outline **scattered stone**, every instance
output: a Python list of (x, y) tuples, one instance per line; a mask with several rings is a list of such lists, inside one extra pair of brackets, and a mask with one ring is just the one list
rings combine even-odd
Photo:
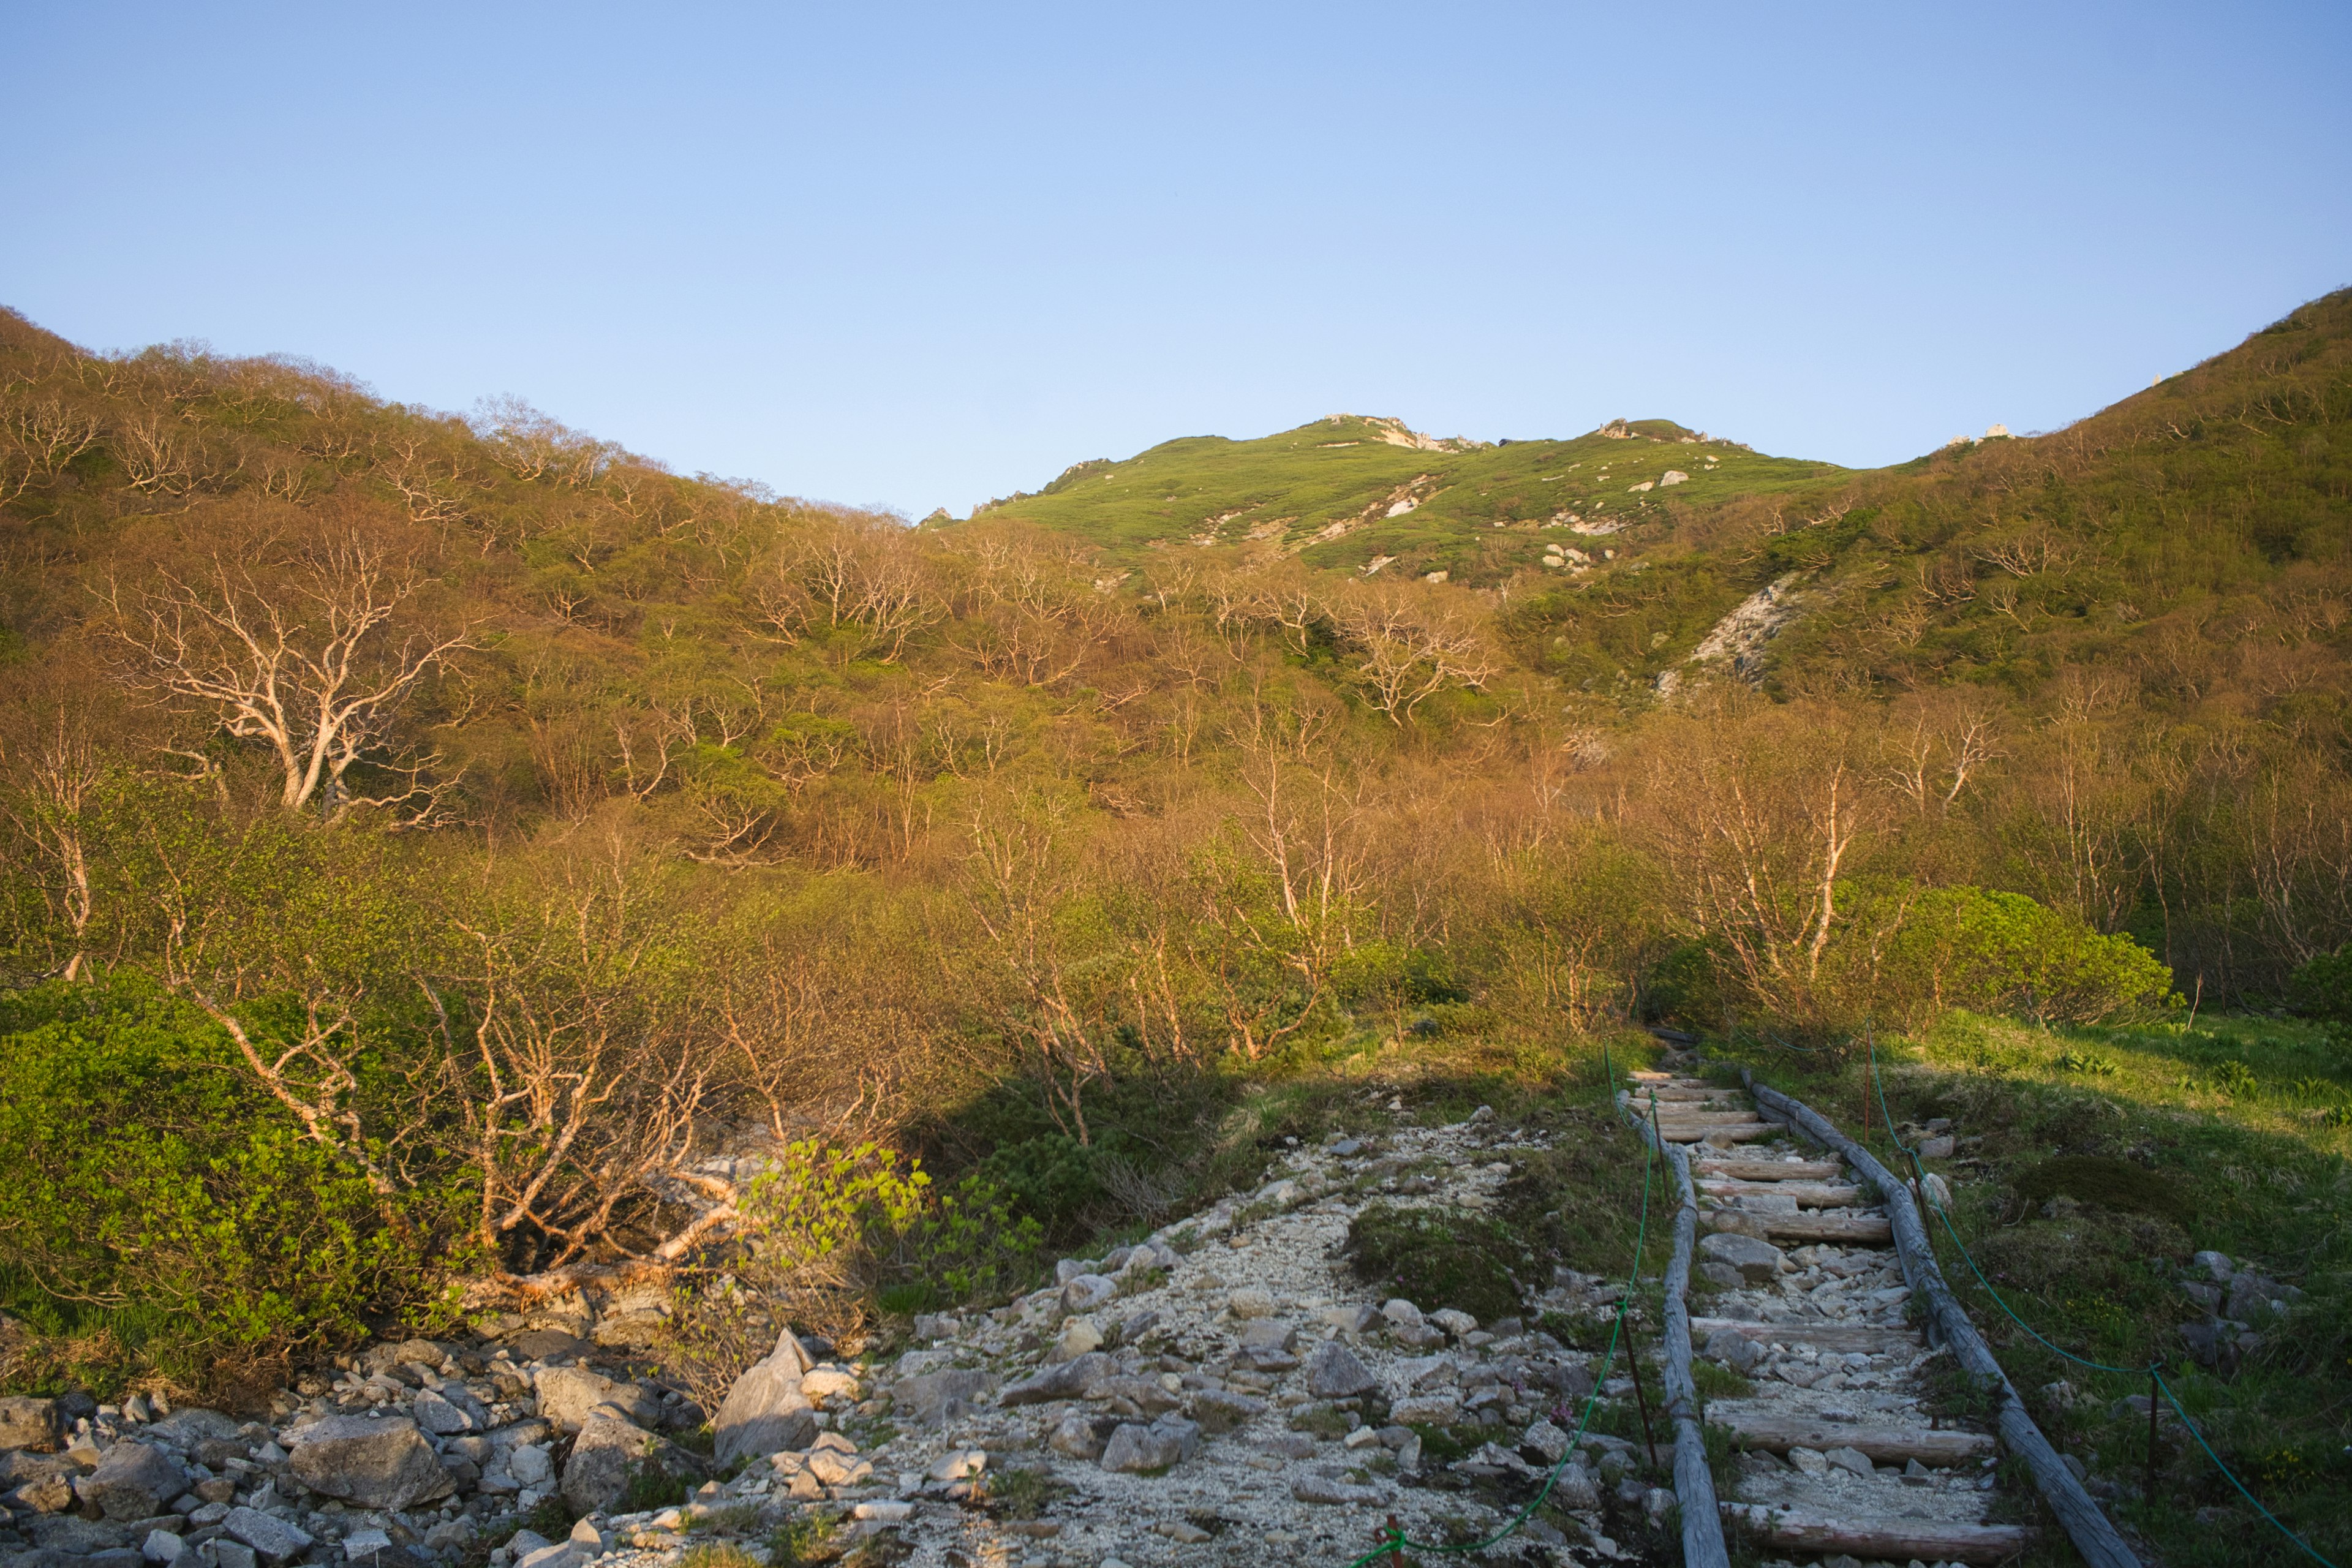
[(1306, 1363), (1307, 1390), (1318, 1399), (1350, 1398), (1378, 1386), (1378, 1379), (1354, 1352), (1336, 1342), (1324, 1343)]
[(1803, 1447), (1791, 1447), (1785, 1457), (1794, 1468), (1805, 1475), (1818, 1477), (1826, 1475), (1829, 1468), (1826, 1457), (1822, 1451)]
[(1066, 1362), (1100, 1349), (1106, 1341), (1100, 1324), (1091, 1316), (1079, 1316), (1067, 1319), (1048, 1359), (1055, 1363)]
[[(806, 1350), (787, 1328), (771, 1354), (744, 1373), (731, 1387), (714, 1420), (714, 1460), (722, 1467), (740, 1458), (755, 1458), (807, 1445), (817, 1431), (813, 1405), (802, 1391), (803, 1380), (814, 1370)], [(548, 1415), (542, 1395), (541, 1415)]]
[(1352, 1484), (1337, 1479), (1310, 1473), (1294, 1479), (1291, 1489), (1292, 1495), (1297, 1501), (1321, 1505), (1377, 1505), (1386, 1500), (1386, 1494), (1377, 1487)]
[(982, 1396), (998, 1385), (996, 1375), (971, 1369), (952, 1369), (900, 1379), (892, 1389), (892, 1413), (900, 1420), (914, 1426), (936, 1426), (949, 1424), (967, 1415)]
[(1548, 1419), (1538, 1419), (1527, 1429), (1522, 1438), (1522, 1447), (1539, 1454), (1546, 1464), (1557, 1464), (1567, 1451), (1570, 1440), (1568, 1434)]
[(0, 1448), (46, 1453), (58, 1448), (61, 1427), (56, 1399), (15, 1396), (0, 1399)]
[(1864, 1479), (1871, 1479), (1875, 1473), (1875, 1466), (1870, 1458), (1857, 1449), (1846, 1446), (1824, 1451), (1822, 1457), (1826, 1467), (1844, 1470)]
[(170, 1502), (186, 1490), (188, 1476), (181, 1465), (160, 1449), (143, 1443), (122, 1441), (109, 1449), (92, 1472), (75, 1482), (74, 1489), (80, 1500), (100, 1510), (108, 1519), (121, 1521), (150, 1518), (167, 1510)]
[(1426, 1315), (1426, 1321), (1457, 1339), (1465, 1338), (1478, 1328), (1477, 1319), (1469, 1314), (1455, 1309), (1443, 1309)]
[[(634, 1384), (623, 1384), (580, 1367), (549, 1367), (541, 1369), (535, 1377), (539, 1415), (566, 1433), (577, 1432), (601, 1406), (625, 1420), (649, 1426), (660, 1418), (659, 1400)], [(793, 1377), (793, 1392), (797, 1394), (797, 1376)]]
[(1191, 1457), (1198, 1446), (1200, 1427), (1181, 1417), (1168, 1415), (1147, 1426), (1129, 1422), (1116, 1428), (1097, 1462), (1103, 1469), (1126, 1473), (1141, 1473), (1163, 1470)]
[(1743, 1373), (1752, 1368), (1766, 1353), (1754, 1340), (1734, 1329), (1723, 1328), (1713, 1331), (1706, 1340), (1703, 1352), (1708, 1359), (1719, 1362)]
[(372, 1510), (406, 1510), (421, 1502), (450, 1495), (456, 1485), (414, 1422), (404, 1417), (331, 1416), (294, 1431), (289, 1468), (294, 1477), (314, 1491)]
[(1117, 1373), (1117, 1364), (1109, 1355), (1098, 1352), (1082, 1355), (1072, 1361), (1043, 1368), (1032, 1375), (1004, 1388), (999, 1398), (999, 1405), (1009, 1407), (1064, 1398), (1081, 1397), (1093, 1384)]
[(1212, 1389), (1196, 1392), (1191, 1400), (1191, 1414), (1205, 1431), (1213, 1434), (1230, 1431), (1262, 1415), (1268, 1408), (1265, 1400), (1223, 1389)]
[(1097, 1430), (1097, 1422), (1083, 1415), (1073, 1414), (1062, 1418), (1047, 1440), (1050, 1447), (1055, 1452), (1075, 1459), (1093, 1461), (1103, 1454), (1107, 1434)]
[(2191, 1264), (2205, 1270), (2215, 1283), (2227, 1284), (2235, 1271), (2231, 1259), (2226, 1254), (2213, 1250), (2200, 1250), (2192, 1255)]
[(1227, 1297), (1226, 1310), (1236, 1320), (1265, 1319), (1272, 1314), (1276, 1306), (1274, 1299), (1268, 1291), (1253, 1287), (1232, 1291)]
[(934, 1465), (929, 1473), (931, 1479), (942, 1482), (952, 1482), (970, 1479), (981, 1474), (987, 1465), (988, 1456), (983, 1449), (951, 1451)]
[(1737, 1271), (1744, 1282), (1754, 1284), (1768, 1283), (1790, 1268), (1782, 1251), (1769, 1243), (1751, 1237), (1718, 1231), (1700, 1239), (1697, 1253), (1708, 1262), (1722, 1264)]
[(232, 1536), (250, 1547), (266, 1562), (275, 1563), (289, 1562), (307, 1551), (314, 1543), (312, 1536), (286, 1521), (280, 1520), (248, 1506), (230, 1510), (221, 1525)]
[(1065, 1313), (1078, 1314), (1090, 1312), (1114, 1300), (1119, 1288), (1115, 1280), (1100, 1274), (1082, 1274), (1072, 1279), (1062, 1287), (1059, 1300)]
[(189, 1550), (181, 1535), (159, 1528), (149, 1532), (141, 1549), (141, 1556), (147, 1563), (162, 1566), (178, 1563)]

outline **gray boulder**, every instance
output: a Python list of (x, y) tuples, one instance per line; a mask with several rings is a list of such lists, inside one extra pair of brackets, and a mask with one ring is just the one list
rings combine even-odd
[(1093, 1384), (1117, 1373), (1117, 1363), (1110, 1355), (1099, 1352), (1084, 1354), (1067, 1362), (1045, 1367), (1031, 1376), (1005, 1387), (998, 1403), (1006, 1407), (1083, 1396)]
[(1770, 1282), (1789, 1267), (1780, 1249), (1754, 1237), (1718, 1231), (1699, 1240), (1698, 1252), (1706, 1262), (1721, 1264), (1736, 1271), (1746, 1283), (1756, 1284)]
[(384, 1418), (349, 1415), (327, 1417), (293, 1432), (289, 1468), (294, 1477), (314, 1490), (367, 1509), (402, 1510), (451, 1494), (455, 1484), (414, 1422), (404, 1417)]
[(608, 1510), (619, 1500), (638, 1468), (648, 1463), (655, 1464), (675, 1479), (698, 1479), (702, 1469), (692, 1457), (650, 1433), (622, 1420), (593, 1415), (580, 1432), (563, 1472), (562, 1489), (565, 1500), (583, 1515)]
[(1722, 1363), (1744, 1373), (1763, 1357), (1764, 1352), (1754, 1340), (1734, 1329), (1721, 1328), (1711, 1332), (1706, 1342), (1703, 1352), (1706, 1358)]
[(1307, 1359), (1306, 1373), (1309, 1394), (1319, 1399), (1350, 1398), (1378, 1386), (1378, 1380), (1363, 1362), (1343, 1344), (1334, 1342), (1326, 1343)]
[(232, 1508), (221, 1524), (229, 1535), (252, 1548), (266, 1563), (285, 1563), (299, 1556), (313, 1544), (313, 1537), (287, 1521), (248, 1507)]
[(968, 1369), (952, 1369), (903, 1378), (893, 1388), (892, 1414), (899, 1420), (917, 1426), (945, 1426), (967, 1413), (984, 1394), (997, 1385), (999, 1380), (992, 1374)]
[(1097, 1458), (1104, 1451), (1106, 1436), (1097, 1429), (1097, 1421), (1083, 1415), (1075, 1414), (1063, 1417), (1048, 1438), (1048, 1446), (1055, 1452), (1075, 1459), (1092, 1461)]
[(649, 1425), (658, 1421), (661, 1411), (658, 1398), (633, 1384), (621, 1384), (584, 1369), (571, 1367), (546, 1367), (534, 1377), (540, 1415), (565, 1432), (577, 1432), (590, 1416), (601, 1408), (635, 1424)]
[[(208, 1442), (241, 1442), (244, 1428), (236, 1419), (216, 1410), (191, 1406), (179, 1408), (149, 1427), (143, 1436), (178, 1448), (194, 1449)], [(242, 1447), (236, 1450), (242, 1458)]]
[(739, 1457), (757, 1457), (807, 1446), (816, 1433), (814, 1408), (799, 1385), (814, 1364), (793, 1334), (786, 1329), (772, 1353), (740, 1375), (724, 1400), (713, 1423), (715, 1433), (714, 1458), (722, 1467)]
[(93, 1471), (76, 1481), (75, 1489), (81, 1500), (99, 1509), (110, 1521), (143, 1520), (163, 1513), (187, 1488), (187, 1474), (181, 1465), (159, 1448), (124, 1440), (108, 1450)]
[(1064, 1311), (1073, 1315), (1091, 1312), (1117, 1297), (1118, 1287), (1115, 1280), (1099, 1274), (1078, 1274), (1064, 1283), (1060, 1290), (1059, 1301)]
[(1124, 1473), (1142, 1473), (1164, 1470), (1192, 1456), (1198, 1448), (1200, 1428), (1189, 1420), (1169, 1415), (1147, 1426), (1131, 1423), (1118, 1426), (1104, 1447), (1098, 1463), (1103, 1469)]
[(0, 1448), (45, 1452), (54, 1451), (59, 1445), (61, 1427), (55, 1399), (26, 1397), (0, 1398)]
[(477, 1424), (473, 1416), (462, 1406), (431, 1388), (419, 1393), (412, 1403), (411, 1414), (424, 1430), (441, 1436), (457, 1436), (475, 1429)]

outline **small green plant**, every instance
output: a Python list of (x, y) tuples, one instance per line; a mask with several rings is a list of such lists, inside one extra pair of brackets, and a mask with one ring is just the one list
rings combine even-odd
[(691, 1527), (695, 1533), (730, 1536), (740, 1536), (748, 1533), (759, 1523), (760, 1505), (753, 1502), (735, 1502), (702, 1512), (693, 1520)]
[(578, 1516), (560, 1491), (544, 1498), (525, 1515), (522, 1526), (551, 1541), (561, 1541), (568, 1536), (577, 1521)]
[[(682, 1568), (761, 1568), (759, 1559), (744, 1549), (731, 1542), (702, 1543), (689, 1549), (683, 1558)], [(772, 1559), (776, 1563), (810, 1560)]]
[(656, 1460), (640, 1461), (631, 1473), (620, 1499), (611, 1510), (617, 1513), (645, 1512), (685, 1503), (689, 1492), (688, 1483), (682, 1478), (671, 1475)]
[[(839, 1555), (835, 1544), (837, 1525), (832, 1518), (805, 1510), (772, 1532), (766, 1542), (770, 1568), (808, 1568), (831, 1561)], [(709, 1563), (707, 1568), (738, 1568), (733, 1563)], [(730, 1547), (705, 1547), (698, 1551), (724, 1552), (736, 1550)], [(691, 1552), (687, 1561), (688, 1568), (706, 1568), (696, 1564)]]
[(2210, 1081), (2215, 1091), (2233, 1099), (2245, 1097), (2257, 1091), (2260, 1083), (2257, 1076), (2248, 1065), (2242, 1061), (2233, 1058), (2220, 1063), (2211, 1072)]
[(1012, 1520), (1033, 1520), (1042, 1517), (1049, 1507), (1072, 1489), (1069, 1486), (1039, 1470), (1022, 1468), (999, 1472), (987, 1481), (987, 1507), (996, 1517)]
[(1350, 1224), (1345, 1250), (1359, 1279), (1431, 1309), (1454, 1307), (1486, 1321), (1509, 1315), (1517, 1310), (1519, 1291), (1511, 1269), (1531, 1270), (1535, 1258), (1516, 1233), (1499, 1221), (1465, 1210), (1370, 1204)]
[(2118, 1064), (2110, 1057), (2093, 1049), (2077, 1047), (2062, 1053), (2055, 1063), (2060, 1069), (2089, 1077), (2104, 1078), (2116, 1076), (2120, 1070)]
[(1703, 1397), (1730, 1399), (1749, 1397), (1754, 1392), (1754, 1384), (1745, 1376), (1716, 1362), (1695, 1358), (1692, 1364), (1693, 1384)]
[(1293, 1430), (1328, 1439), (1342, 1437), (1357, 1425), (1352, 1415), (1329, 1405), (1318, 1403), (1301, 1407), (1293, 1413), (1288, 1424)]

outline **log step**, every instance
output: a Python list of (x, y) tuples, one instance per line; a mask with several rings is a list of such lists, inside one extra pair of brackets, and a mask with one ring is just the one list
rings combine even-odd
[(1859, 1186), (1801, 1182), (1760, 1182), (1704, 1177), (1695, 1183), (1699, 1191), (1720, 1197), (1772, 1195), (1793, 1198), (1799, 1205), (1815, 1208), (1829, 1208), (1854, 1205), (1862, 1201), (1863, 1192)]
[(1834, 1162), (1780, 1162), (1758, 1160), (1701, 1160), (1695, 1163), (1694, 1174), (1732, 1180), (1771, 1183), (1828, 1180), (1841, 1175), (1843, 1167)]
[(1962, 1431), (1858, 1424), (1818, 1419), (1798, 1413), (1743, 1409), (1719, 1402), (1709, 1408), (1708, 1418), (1729, 1430), (1736, 1447), (1764, 1449), (1780, 1454), (1799, 1447), (1822, 1451), (1843, 1447), (1854, 1448), (1876, 1463), (1901, 1464), (1915, 1458), (1927, 1466), (1951, 1467), (1991, 1456), (1996, 1443), (1991, 1436)]
[(1717, 1318), (1694, 1318), (1689, 1321), (1693, 1342), (1701, 1346), (1714, 1334), (1727, 1328), (1759, 1343), (1808, 1344), (1823, 1351), (1855, 1352), (1871, 1354), (1914, 1353), (1925, 1348), (1923, 1336), (1915, 1331), (1875, 1326), (1806, 1321), (1767, 1323)]
[(1706, 1126), (1746, 1124), (1761, 1121), (1754, 1112), (1744, 1110), (1720, 1112), (1676, 1110), (1669, 1115), (1662, 1106), (1659, 1119), (1662, 1125), (1670, 1127), (1682, 1126)]
[(2019, 1555), (2032, 1543), (2036, 1533), (2028, 1526), (1969, 1524), (1923, 1520), (1843, 1521), (1824, 1519), (1761, 1505), (1723, 1501), (1718, 1506), (1726, 1521), (1743, 1526), (1764, 1544), (1801, 1555), (1840, 1554), (1899, 1563), (1906, 1560), (1996, 1564)]
[(1742, 1210), (1743, 1216), (1761, 1223), (1768, 1240), (1878, 1246), (1892, 1245), (1893, 1237), (1892, 1222), (1887, 1216), (1836, 1213), (1754, 1214)]
[(1763, 1138), (1779, 1131), (1769, 1124), (1759, 1122), (1717, 1127), (1664, 1125), (1659, 1130), (1664, 1141), (1681, 1143), (1695, 1143), (1710, 1140), (1719, 1142), (1747, 1142)]

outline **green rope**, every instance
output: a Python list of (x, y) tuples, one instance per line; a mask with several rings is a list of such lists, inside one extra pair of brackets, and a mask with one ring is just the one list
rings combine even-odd
[[(1534, 1499), (1499, 1531), (1484, 1541), (1470, 1544), (1453, 1545), (1415, 1542), (1392, 1524), (1381, 1530), (1381, 1543), (1346, 1566), (1349, 1568), (1366, 1568), (1380, 1556), (1406, 1550), (1442, 1554), (1467, 1554), (1484, 1551), (1517, 1533), (1546, 1500), (1567, 1465), (1577, 1457), (1579, 1445), (1590, 1424), (1614, 1359), (1624, 1321), (1641, 1271), (1641, 1259), (1646, 1236), (1648, 1205), (1656, 1150), (1645, 1142), (1643, 1188), (1633, 1271), (1620, 1301), (1601, 1369), (1574, 1433)], [(1613, 1068), (1604, 1041), (1604, 1067), (1610, 1079), (1612, 1105), (1615, 1095)], [(1638, 1378), (1641, 1371), (1636, 1364), (1633, 1374)]]
[(2161, 1359), (2138, 1368), (2110, 1365), (2076, 1355), (2053, 1343), (2023, 1320), (1993, 1287), (1957, 1233), (1944, 1206), (1930, 1196), (1925, 1179), (1927, 1173), (1916, 1151), (1896, 1134), (1878, 1068), (1874, 1041), (1867, 1038), (1872, 1085), (1890, 1142), (1912, 1164), (1925, 1205), (1937, 1214), (1951, 1241), (1984, 1290), (2001, 1311), (2036, 1341), (2063, 1359), (2097, 1371), (2132, 1376), (2147, 1375), (2161, 1391), (2184, 1426), (2221, 1474), (2266, 1521), (2323, 1568), (2336, 1568), (2256, 1499), (2215, 1452), (2190, 1418), (2161, 1371)]

